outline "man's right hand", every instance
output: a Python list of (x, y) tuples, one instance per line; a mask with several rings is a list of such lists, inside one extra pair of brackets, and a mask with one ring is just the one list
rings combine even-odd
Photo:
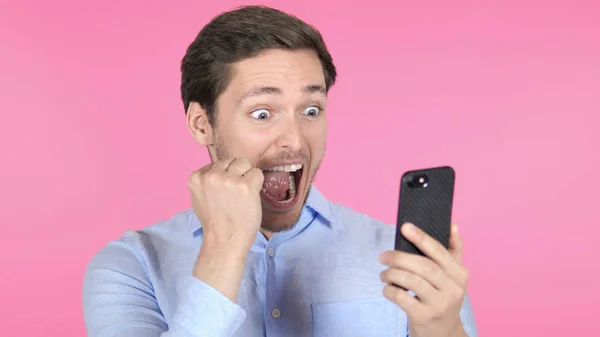
[(260, 192), (262, 188), (264, 177), (261, 169), (253, 168), (247, 159), (229, 159), (208, 165), (196, 171), (190, 176), (189, 184), (194, 212), (201, 222), (203, 233), (203, 241), (193, 274), (198, 278), (221, 292), (235, 302), (247, 256), (261, 225), (262, 213)]

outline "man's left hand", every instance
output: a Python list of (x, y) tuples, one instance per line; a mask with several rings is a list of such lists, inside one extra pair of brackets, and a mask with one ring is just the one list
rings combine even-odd
[[(409, 336), (414, 337), (450, 337), (467, 336), (463, 328), (459, 314), (465, 297), (468, 277), (468, 272), (462, 262), (462, 239), (455, 224), (452, 224), (449, 249), (445, 247), (412, 224), (404, 224), (401, 229), (403, 235), (428, 257), (397, 251), (387, 251), (381, 254), (379, 258), (381, 263), (389, 267), (380, 274), (382, 282), (387, 283), (383, 290), (383, 295), (406, 312), (409, 322)], [(408, 291), (397, 287), (399, 286), (411, 291), (417, 296), (412, 296)]]

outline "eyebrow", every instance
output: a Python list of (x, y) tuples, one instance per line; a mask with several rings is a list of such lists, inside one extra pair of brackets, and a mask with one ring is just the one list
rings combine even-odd
[[(280, 88), (276, 87), (267, 86), (263, 87), (260, 87), (252, 89), (247, 92), (241, 96), (237, 103), (238, 107), (244, 100), (254, 97), (266, 95), (280, 95), (284, 92)], [(328, 93), (325, 87), (321, 85), (306, 85), (302, 90), (302, 92), (308, 94), (319, 93), (325, 95)]]

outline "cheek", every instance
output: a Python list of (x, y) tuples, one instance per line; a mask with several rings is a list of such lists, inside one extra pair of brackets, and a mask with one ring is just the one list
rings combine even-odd
[(246, 130), (238, 132), (234, 138), (236, 154), (239, 156), (249, 159), (252, 163), (256, 164), (262, 155), (268, 148), (271, 141), (271, 136), (269, 133)]
[(313, 156), (317, 156), (321, 155), (324, 151), (325, 147), (327, 132), (327, 126), (326, 121), (322, 123), (315, 123), (312, 125), (307, 125), (304, 132), (306, 141), (308, 145)]

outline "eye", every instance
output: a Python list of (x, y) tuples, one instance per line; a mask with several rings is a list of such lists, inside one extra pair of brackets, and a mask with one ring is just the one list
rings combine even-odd
[(314, 117), (318, 116), (321, 111), (321, 110), (319, 107), (315, 106), (310, 106), (303, 111), (304, 114), (310, 117)]
[(268, 110), (264, 109), (260, 109), (253, 111), (250, 115), (254, 118), (261, 120), (267, 119), (269, 118), (271, 114)]

